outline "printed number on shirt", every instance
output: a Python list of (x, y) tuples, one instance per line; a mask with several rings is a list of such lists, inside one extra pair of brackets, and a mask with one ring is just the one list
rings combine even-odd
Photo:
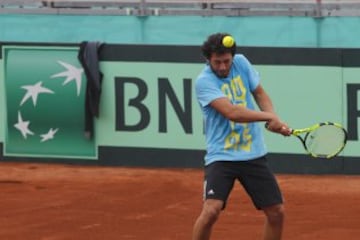
[[(250, 129), (248, 123), (239, 123), (231, 122), (230, 125), (232, 130), (230, 134), (226, 137), (225, 144), (225, 149), (230, 150), (239, 150), (250, 151), (252, 137), (250, 133)], [(247, 91), (239, 75), (231, 80), (230, 85), (225, 83), (222, 87), (223, 93), (227, 96), (230, 101), (238, 105), (245, 106), (246, 108), (247, 104), (246, 97)], [(242, 128), (242, 130), (239, 134), (239, 128)]]

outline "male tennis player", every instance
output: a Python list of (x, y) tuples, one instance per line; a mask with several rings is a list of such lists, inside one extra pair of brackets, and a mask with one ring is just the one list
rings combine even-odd
[[(267, 123), (270, 131), (286, 136), (290, 135), (290, 128), (275, 114), (271, 100), (261, 85), (258, 74), (246, 57), (240, 54), (235, 54), (236, 44), (234, 40), (228, 33), (217, 33), (209, 36), (202, 46), (202, 52), (207, 61), (207, 64), (196, 80), (196, 94), (204, 117), (207, 152), (205, 157), (204, 198), (203, 208), (194, 225), (193, 232), (193, 240), (209, 240), (212, 228), (220, 214), (221, 210), (225, 209), (226, 202), (236, 180), (239, 180), (251, 198), (256, 208), (263, 211), (266, 217), (264, 236), (265, 240), (276, 240), (281, 239), (284, 215), (282, 195), (274, 175), (268, 167), (266, 157), (266, 150), (262, 133), (263, 124), (257, 122)], [(260, 110), (256, 110), (252, 98), (253, 97)]]

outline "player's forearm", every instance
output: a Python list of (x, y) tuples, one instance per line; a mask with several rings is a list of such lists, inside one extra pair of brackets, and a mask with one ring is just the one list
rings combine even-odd
[(261, 111), (275, 113), (273, 105), (271, 101), (264, 101), (262, 102), (261, 102), (258, 104)]
[(271, 98), (269, 96), (261, 86), (259, 86), (253, 93), (254, 98), (260, 110), (266, 112), (270, 112), (274, 113), (275, 112)]
[(267, 112), (271, 112), (273, 113), (275, 112), (274, 109), (272, 102), (269, 96), (265, 94), (262, 95), (255, 98), (255, 99), (261, 111)]
[(227, 116), (224, 117), (226, 117), (230, 120), (236, 122), (248, 122), (265, 121), (269, 121), (277, 119), (277, 117), (274, 113), (266, 111), (258, 111), (249, 109), (242, 106), (233, 106), (233, 107), (232, 111), (228, 112)]

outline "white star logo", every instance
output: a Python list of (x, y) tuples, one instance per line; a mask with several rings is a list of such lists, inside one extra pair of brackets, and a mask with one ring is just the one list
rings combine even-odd
[(26, 140), (28, 133), (29, 135), (33, 135), (35, 134), (31, 131), (30, 131), (28, 127), (30, 123), (30, 121), (23, 121), (22, 117), (20, 112), (18, 112), (18, 121), (15, 125), (14, 123), (15, 128), (17, 128), (21, 133)]
[(37, 100), (38, 95), (41, 93), (54, 93), (54, 92), (47, 88), (42, 87), (42, 82), (39, 82), (34, 85), (27, 85), (20, 87), (22, 88), (26, 90), (28, 90), (21, 101), (20, 106), (22, 106), (31, 96), (34, 106), (36, 106)]
[(54, 136), (58, 130), (58, 129), (49, 128), (51, 129), (47, 132), (49, 133), (43, 134), (40, 135), (42, 139), (41, 138), (41, 142), (44, 142), (50, 140), (54, 138)]
[(67, 69), (68, 70), (52, 75), (51, 78), (64, 77), (66, 77), (66, 79), (63, 83), (63, 85), (65, 85), (70, 82), (73, 81), (77, 82), (76, 83), (77, 91), (77, 96), (79, 96), (80, 95), (81, 85), (82, 74), (84, 70), (81, 68), (77, 68), (74, 66), (70, 64), (60, 61), (57, 62)]

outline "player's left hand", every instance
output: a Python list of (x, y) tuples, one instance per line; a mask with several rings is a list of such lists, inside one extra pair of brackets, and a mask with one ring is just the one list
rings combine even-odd
[(284, 136), (290, 136), (292, 132), (291, 128), (289, 128), (287, 124), (281, 121), (270, 121), (265, 124), (265, 125), (268, 130), (272, 132), (280, 134)]

